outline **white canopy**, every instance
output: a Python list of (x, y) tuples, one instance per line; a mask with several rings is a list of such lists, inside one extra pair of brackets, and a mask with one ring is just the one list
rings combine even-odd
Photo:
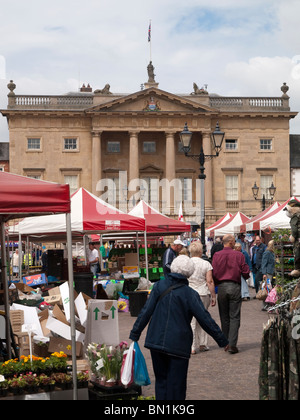
[(215, 228), (212, 232), (216, 238), (218, 236), (223, 236), (227, 234), (234, 234), (235, 232), (235, 227), (240, 225), (250, 220), (247, 216), (240, 212), (239, 212), (234, 215), (234, 216)]

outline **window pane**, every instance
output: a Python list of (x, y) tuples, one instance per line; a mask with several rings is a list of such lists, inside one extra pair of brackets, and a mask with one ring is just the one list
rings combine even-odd
[(77, 139), (75, 138), (65, 138), (64, 141), (64, 150), (77, 150)]
[(66, 175), (64, 176), (65, 184), (69, 184), (70, 190), (70, 194), (72, 194), (76, 192), (78, 188), (78, 176), (76, 175)]
[(40, 138), (28, 138), (27, 141), (27, 146), (28, 150), (40, 150)]
[(226, 150), (237, 150), (237, 140), (235, 139), (226, 139), (225, 142), (225, 146)]
[(260, 150), (272, 150), (272, 139), (260, 139)]
[(156, 153), (156, 142), (143, 142), (143, 152), (146, 153)]
[(238, 199), (238, 176), (226, 176), (226, 200), (229, 201), (237, 201)]
[(269, 194), (269, 189), (271, 186), (273, 181), (273, 177), (271, 176), (261, 176), (260, 178), (261, 190), (260, 188), (261, 197), (262, 199), (264, 194), (265, 196), (266, 199), (271, 199), (270, 192)]
[(108, 153), (120, 153), (120, 142), (114, 141), (116, 142), (112, 141), (108, 141), (107, 145), (107, 149)]

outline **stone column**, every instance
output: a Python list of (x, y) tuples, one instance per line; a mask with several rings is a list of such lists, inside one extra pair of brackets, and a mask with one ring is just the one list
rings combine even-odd
[(101, 136), (102, 132), (92, 132), (92, 154), (91, 158), (92, 164), (92, 193), (97, 196), (99, 196), (99, 191), (97, 191), (97, 184), (102, 178), (102, 169), (101, 148)]
[[(212, 192), (213, 188), (212, 181), (212, 159), (206, 159), (205, 164), (205, 173), (206, 177), (205, 182), (205, 207), (209, 209), (213, 209), (213, 196)], [(207, 155), (212, 155), (212, 153), (211, 138), (210, 133), (203, 132), (202, 135), (203, 146), (204, 154)]]
[(139, 179), (139, 151), (138, 136), (139, 132), (133, 131), (135, 132), (129, 132), (130, 139), (129, 152), (129, 177), (128, 182), (129, 182), (134, 179)]
[[(175, 161), (176, 157), (175, 148), (175, 132), (166, 132), (166, 161), (165, 178), (170, 182), (176, 179)], [(169, 206), (169, 213), (173, 215), (175, 210), (174, 207), (174, 198), (175, 192), (173, 188), (170, 188), (170, 197), (162, 197), (162, 201), (168, 200), (166, 202), (167, 209)]]
[(175, 150), (175, 133), (171, 132), (167, 133), (166, 134), (166, 173), (165, 171), (166, 178), (170, 181), (174, 180), (176, 176), (175, 165), (175, 157), (176, 159)]

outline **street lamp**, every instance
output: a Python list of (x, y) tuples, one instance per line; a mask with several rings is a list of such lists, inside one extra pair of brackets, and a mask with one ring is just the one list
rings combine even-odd
[(204, 155), (203, 144), (201, 144), (200, 154), (190, 154), (191, 148), (191, 141), (193, 133), (189, 131), (187, 123), (185, 123), (184, 129), (180, 134), (180, 138), (182, 146), (182, 149), (186, 157), (188, 157), (198, 161), (200, 164), (200, 171), (199, 178), (201, 182), (201, 240), (203, 247), (203, 253), (205, 254), (206, 250), (205, 231), (205, 197), (204, 182), (206, 178), (204, 165), (205, 161), (219, 156), (222, 146), (225, 134), (225, 133), (220, 130), (219, 123), (217, 122), (215, 130), (211, 134), (211, 138), (213, 149), (216, 153), (213, 155)]
[[(262, 211), (264, 211), (266, 207), (266, 198), (264, 193), (262, 199), (260, 199), (258, 198), (259, 188), (255, 181), (253, 188), (252, 186), (252, 191), (254, 199), (258, 201), (262, 201)], [(272, 182), (271, 186), (268, 188), (266, 189), (268, 190), (272, 201), (274, 197), (276, 192), (276, 188)]]

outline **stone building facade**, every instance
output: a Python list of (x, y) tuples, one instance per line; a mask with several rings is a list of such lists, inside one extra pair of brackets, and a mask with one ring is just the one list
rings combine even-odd
[(250, 216), (259, 213), (261, 203), (253, 199), (252, 188), (255, 181), (260, 188), (260, 196), (265, 195), (268, 203), (268, 188), (273, 182), (276, 187), (275, 201), (284, 201), (290, 197), (290, 158), (289, 121), (298, 114), (290, 110), (288, 88), (284, 83), (279, 97), (224, 97), (210, 94), (204, 89), (199, 89), (194, 83), (194, 91), (189, 94), (175, 94), (161, 90), (155, 81), (148, 82), (141, 90), (132, 94), (115, 94), (110, 92), (110, 86), (93, 92), (90, 86), (82, 88), (79, 92), (58, 96), (16, 95), (16, 84), (11, 81), (8, 85), (8, 108), (0, 112), (7, 117), (9, 127), (10, 157), (10, 172), (61, 183), (70, 183), (72, 192), (81, 186), (127, 211), (141, 197), (166, 214), (177, 216), (180, 201), (187, 220), (199, 221), (200, 198), (199, 163), (186, 157), (181, 149), (179, 134), (183, 129), (186, 122), (193, 135), (191, 153), (199, 154), (202, 145), (206, 155), (213, 155), (211, 136), (218, 122), (221, 130), (226, 133), (220, 157), (205, 160), (205, 192), (206, 224), (213, 222), (227, 211), (234, 213), (240, 211)]

